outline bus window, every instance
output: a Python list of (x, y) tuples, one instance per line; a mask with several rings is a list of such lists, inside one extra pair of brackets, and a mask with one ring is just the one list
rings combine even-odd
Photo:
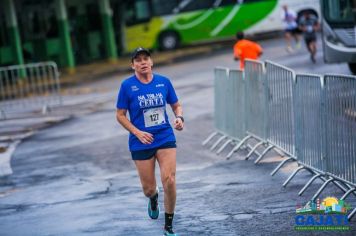
[(239, 4), (243, 2), (243, 0), (222, 0), (220, 4), (220, 6), (225, 6)]
[(128, 1), (126, 8), (125, 17), (126, 25), (130, 26), (131, 25), (147, 22), (150, 20), (151, 14), (149, 0), (137, 0), (135, 1)]
[(353, 11), (354, 7), (351, 0), (340, 0), (338, 1), (328, 0), (326, 5), (325, 18), (331, 23), (350, 23), (350, 24), (354, 23), (354, 15)]
[(153, 11), (153, 15), (156, 16), (172, 14), (173, 13), (173, 9), (178, 6), (178, 0), (169, 0), (171, 1), (163, 0), (152, 0)]
[(180, 8), (179, 12), (186, 12), (199, 10), (204, 9), (208, 9), (214, 7), (215, 2), (219, 2), (222, 0), (206, 0), (202, 1), (186, 0), (184, 1), (182, 1), (179, 8)]
[(137, 20), (142, 20), (149, 19), (150, 17), (150, 13), (149, 8), (150, 10), (149, 3), (147, 0), (143, 0), (141, 1), (136, 1), (135, 8), (136, 12), (136, 16)]

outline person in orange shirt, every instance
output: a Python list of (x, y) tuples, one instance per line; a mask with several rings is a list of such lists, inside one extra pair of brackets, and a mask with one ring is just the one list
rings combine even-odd
[(262, 47), (258, 44), (252, 41), (244, 39), (244, 33), (242, 32), (237, 32), (236, 36), (237, 40), (237, 41), (234, 46), (233, 51), (234, 49), (234, 59), (236, 60), (240, 60), (240, 69), (244, 70), (244, 63), (245, 59), (252, 59), (256, 60), (257, 59), (262, 55), (263, 51)]

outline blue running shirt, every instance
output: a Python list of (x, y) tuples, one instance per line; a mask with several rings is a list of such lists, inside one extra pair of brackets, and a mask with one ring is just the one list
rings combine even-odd
[(176, 141), (174, 133), (169, 121), (166, 110), (166, 104), (172, 104), (177, 103), (178, 99), (174, 89), (169, 79), (155, 73), (151, 82), (147, 84), (140, 82), (138, 78), (134, 75), (123, 81), (118, 94), (117, 105), (116, 104), (117, 109), (126, 109), (129, 113), (131, 123), (138, 129), (153, 134), (154, 141), (150, 144), (144, 144), (134, 135), (130, 133), (129, 140), (129, 147), (130, 151), (138, 151), (158, 147), (167, 142)]

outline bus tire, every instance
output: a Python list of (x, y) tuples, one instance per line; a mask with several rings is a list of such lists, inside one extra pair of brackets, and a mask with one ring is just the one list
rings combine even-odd
[(159, 48), (162, 50), (170, 50), (175, 49), (178, 47), (180, 42), (179, 37), (177, 33), (173, 31), (165, 31), (167, 32), (163, 32), (159, 37)]
[(349, 68), (351, 72), (355, 75), (356, 75), (356, 63), (348, 63)]

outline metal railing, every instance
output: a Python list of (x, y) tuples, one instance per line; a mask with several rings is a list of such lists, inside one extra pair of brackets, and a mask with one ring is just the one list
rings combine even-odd
[[(219, 94), (219, 96), (215, 96), (214, 101), (214, 119), (216, 130), (207, 139), (202, 142), (202, 145), (205, 145), (215, 138), (214, 144), (210, 148), (210, 150), (214, 150), (220, 143), (223, 143), (216, 153), (220, 154), (228, 144), (232, 143), (235, 144), (240, 142), (244, 138), (246, 129), (245, 125), (246, 121), (244, 116), (240, 115), (245, 113), (245, 83), (243, 70), (231, 70), (221, 67), (217, 67), (214, 71), (215, 76), (214, 83), (215, 94)], [(235, 122), (230, 122), (231, 120), (235, 120)], [(229, 112), (225, 111), (229, 110)]]
[(2, 118), (6, 118), (8, 113), (21, 112), (31, 109), (42, 109), (43, 113), (47, 112), (50, 107), (53, 106), (61, 105), (62, 101), (60, 93), (59, 73), (58, 72), (57, 65), (53, 62), (44, 62), (40, 63), (36, 63), (23, 65), (17, 65), (5, 67), (0, 67), (0, 109)]
[(264, 64), (260, 62), (246, 60), (245, 65), (246, 91), (246, 100), (245, 104), (246, 118), (246, 132), (251, 135), (259, 139), (264, 140), (266, 139), (266, 130), (265, 121), (267, 113), (267, 108), (265, 86), (265, 82)]
[(293, 101), (293, 86), (295, 75), (293, 71), (287, 68), (269, 61), (266, 61), (266, 76), (268, 91), (268, 137), (268, 141), (284, 150), (290, 156), (295, 157), (295, 147), (294, 126)]
[(340, 75), (324, 75), (325, 107), (325, 142), (326, 140), (325, 149), (326, 169), (329, 174), (335, 177), (346, 181), (351, 184), (356, 184), (356, 99), (356, 77)]
[[(283, 155), (287, 153), (287, 158), (280, 163), (270, 174), (274, 175), (287, 161), (298, 161), (298, 167), (283, 184), (285, 187), (300, 170), (308, 170), (313, 176), (300, 191), (299, 196), (318, 178), (324, 182), (311, 199), (316, 199), (326, 186), (332, 182), (345, 193), (340, 199), (344, 199), (351, 193), (356, 194), (356, 76), (328, 75), (323, 76), (304, 74), (297, 74), (290, 69), (269, 61), (265, 63), (247, 60), (244, 72), (219, 68), (215, 69), (215, 127), (220, 137), (213, 145), (211, 150), (215, 149), (223, 140), (227, 140), (219, 149), (217, 153), (221, 152), (232, 140), (239, 141), (227, 156), (228, 160), (234, 152), (244, 145), (251, 149), (245, 160), (254, 153), (258, 155), (255, 164), (270, 150), (274, 149)], [(259, 140), (252, 148), (248, 142), (252, 139)], [(352, 210), (348, 217), (350, 219), (356, 214), (356, 210)], [(256, 151), (259, 146), (265, 148), (261, 154)], [(211, 136), (202, 143), (206, 145), (211, 141)]]

